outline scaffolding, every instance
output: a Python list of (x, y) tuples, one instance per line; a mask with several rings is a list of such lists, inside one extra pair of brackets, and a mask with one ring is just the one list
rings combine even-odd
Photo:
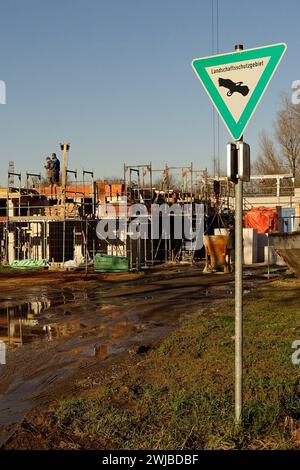
[[(152, 266), (157, 263), (186, 261), (192, 263), (195, 257), (195, 246), (187, 237), (180, 240), (175, 239), (174, 232), (176, 217), (181, 217), (181, 224), (188, 218), (193, 230), (196, 222), (195, 205), (201, 202), (205, 207), (206, 226), (212, 230), (220, 223), (224, 225), (223, 216), (234, 211), (234, 185), (225, 177), (211, 178), (206, 169), (202, 170), (195, 169), (192, 162), (186, 166), (170, 166), (166, 163), (162, 169), (154, 169), (151, 163), (132, 165), (124, 164), (124, 178), (116, 182), (95, 180), (93, 171), (82, 169), (82, 177), (79, 181), (78, 171), (70, 169), (67, 162), (68, 144), (61, 144), (63, 153), (63, 170), (61, 176), (61, 184), (48, 184), (38, 172), (26, 172), (22, 186), (22, 172), (16, 172), (11, 164), (8, 171), (7, 187), (2, 191), (0, 213), (1, 259), (8, 264), (15, 259), (47, 259), (55, 265), (64, 267), (66, 262), (76, 258), (81, 259), (86, 271), (96, 253), (100, 252), (117, 256), (128, 256), (131, 271)], [(291, 174), (251, 176), (251, 183), (245, 184), (244, 208), (250, 208), (255, 197), (272, 197), (276, 204), (280, 206), (283, 196), (291, 208), (295, 191), (295, 181)], [(175, 202), (181, 205), (190, 204), (191, 212), (179, 216), (169, 211), (170, 233), (166, 234), (160, 222), (158, 239), (153, 239), (152, 234), (153, 217), (151, 205), (165, 203), (169, 208)], [(108, 222), (113, 216), (116, 226), (114, 239), (99, 239), (96, 229), (98, 221), (106, 218)], [(103, 204), (116, 208), (114, 216), (101, 212)], [(137, 213), (134, 204), (143, 204), (147, 212)], [(131, 236), (134, 229), (138, 235), (135, 240)], [(153, 181), (154, 175), (158, 175), (158, 185)], [(145, 231), (152, 236), (143, 237)]]

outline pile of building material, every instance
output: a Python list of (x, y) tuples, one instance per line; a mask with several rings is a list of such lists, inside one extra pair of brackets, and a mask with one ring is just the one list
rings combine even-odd
[(72, 203), (66, 203), (65, 207), (64, 205), (58, 204), (51, 206), (45, 207), (45, 215), (51, 217), (56, 217), (63, 218), (65, 213), (65, 216), (69, 218), (76, 217), (78, 216), (78, 208), (76, 204)]

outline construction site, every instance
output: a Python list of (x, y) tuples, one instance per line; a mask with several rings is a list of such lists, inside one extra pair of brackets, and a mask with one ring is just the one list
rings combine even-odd
[[(136, 215), (131, 213), (131, 207), (135, 204), (143, 204), (148, 212), (140, 215), (139, 224), (151, 226), (151, 208), (153, 204), (177, 204), (190, 207), (189, 213), (182, 217), (189, 217), (191, 227), (195, 228), (195, 206), (201, 204), (204, 212), (204, 231), (206, 236), (226, 236), (229, 220), (234, 218), (235, 185), (229, 182), (226, 177), (210, 177), (206, 168), (202, 170), (194, 169), (193, 163), (187, 167), (172, 167), (167, 164), (161, 169), (154, 169), (151, 164), (124, 165), (124, 178), (107, 181), (96, 179), (93, 171), (82, 170), (82, 175), (71, 169), (68, 160), (69, 145), (65, 144), (62, 159), (62, 169), (58, 183), (48, 184), (46, 176), (39, 172), (22, 174), (15, 171), (12, 164), (9, 170), (7, 187), (0, 189), (0, 223), (1, 245), (0, 257), (2, 265), (17, 268), (42, 267), (52, 269), (90, 269), (97, 254), (128, 258), (127, 271), (149, 268), (157, 263), (174, 262), (195, 262), (208, 257), (204, 249), (196, 250), (191, 241), (184, 237), (180, 240), (174, 238), (171, 225), (171, 233), (164, 235), (162, 227), (156, 240), (141, 235), (134, 240), (130, 236), (130, 225)], [(295, 187), (295, 178), (290, 174), (252, 176), (251, 181), (245, 185), (244, 198), (245, 229), (247, 233), (245, 249), (245, 264), (267, 262), (268, 232), (291, 233), (299, 228), (300, 187)], [(97, 225), (100, 220), (108, 220), (114, 217), (115, 231), (114, 239), (100, 237), (97, 233)], [(213, 260), (221, 269), (225, 264), (225, 260)], [(171, 212), (167, 215), (171, 220), (179, 216)], [(273, 264), (275, 254), (271, 249)], [(215, 240), (206, 238), (207, 243)]]
[[(183, 166), (164, 164), (159, 170), (150, 163), (123, 166), (123, 177), (106, 180), (98, 179), (93, 170), (82, 170), (81, 174), (72, 168), (71, 144), (61, 144), (59, 158), (55, 157), (60, 169), (53, 174), (47, 167), (20, 174), (10, 161), (7, 176), (7, 186), (0, 189), (1, 278), (2, 292), (0, 315), (0, 341), (5, 347), (5, 354), (13, 360), (2, 370), (1, 383), (6, 393), (0, 401), (1, 419), (0, 446), (8, 443), (29, 411), (38, 403), (39, 407), (56, 397), (70, 393), (79, 379), (81, 369), (86, 363), (88, 374), (99, 374), (98, 368), (109, 371), (115, 362), (119, 364), (154, 347), (170, 334), (187, 316), (186, 303), (188, 297), (190, 314), (231, 297), (234, 290), (234, 260), (229, 259), (227, 249), (235, 218), (235, 185), (225, 176), (211, 176), (207, 169), (195, 169), (195, 165)], [(243, 260), (245, 271), (244, 289), (250, 292), (290, 271), (299, 275), (297, 252), (300, 214), (300, 190), (292, 174), (252, 175), (250, 181), (244, 184), (243, 215)], [(154, 238), (153, 233), (154, 216), (153, 207), (158, 207), (160, 212)], [(105, 237), (98, 224), (112, 227)], [(176, 232), (178, 225), (187, 228), (179, 238)], [(7, 397), (15, 403), (7, 408)], [(200, 226), (196, 218), (201, 207)], [(28, 364), (37, 354), (40, 359), (35, 359), (29, 368)], [(18, 370), (11, 366), (18, 362)]]
[(88, 454), (96, 465), (121, 465), (136, 469), (141, 465), (204, 465), (200, 451), (300, 450), (300, 82), (295, 75), (299, 5), (290, 0), (291, 14), (287, 16), (287, 5), (268, 2), (237, 4), (231, 0), (152, 2), (55, 1), (45, 2), (3, 2), (1, 15), (2, 73), (0, 83), (1, 154), (0, 215), (0, 455), (24, 455), (10, 451), (49, 451), (60, 463), (65, 454), (78, 465), (82, 451), (98, 451)]

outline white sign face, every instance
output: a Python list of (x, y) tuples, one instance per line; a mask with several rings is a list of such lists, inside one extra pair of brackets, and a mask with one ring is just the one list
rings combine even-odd
[(193, 60), (192, 65), (195, 72), (220, 115), (232, 136), (235, 140), (239, 140), (243, 133), (278, 66), (282, 57), (286, 50), (286, 44), (281, 43), (268, 46), (245, 50), (241, 50), (234, 52), (201, 58)]
[(206, 71), (210, 77), (215, 86), (218, 90), (223, 100), (235, 121), (238, 122), (254, 91), (262, 75), (265, 70), (270, 59), (270, 56), (255, 61), (249, 60), (237, 62), (224, 66), (206, 67)]

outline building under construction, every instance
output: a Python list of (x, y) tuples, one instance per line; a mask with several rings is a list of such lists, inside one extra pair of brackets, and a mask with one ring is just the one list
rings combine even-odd
[[(190, 239), (175, 239), (172, 235), (175, 215), (170, 213), (170, 234), (165, 236), (161, 227), (159, 237), (138, 237), (134, 240), (130, 235), (130, 225), (133, 218), (129, 208), (134, 204), (143, 204), (147, 209), (147, 213), (140, 216), (139, 222), (151, 230), (151, 208), (153, 204), (189, 204), (192, 208), (188, 215), (191, 227), (195, 229), (195, 204), (203, 204), (205, 221), (205, 233), (212, 235), (216, 229), (226, 229), (228, 220), (234, 216), (234, 185), (225, 178), (215, 178), (209, 177), (207, 170), (196, 170), (193, 165), (171, 167), (166, 164), (160, 169), (153, 168), (151, 163), (135, 165), (124, 165), (124, 174), (122, 179), (111, 181), (96, 180), (92, 171), (83, 170), (81, 175), (68, 167), (68, 144), (62, 144), (62, 169), (59, 184), (50, 184), (38, 173), (27, 173), (23, 175), (16, 172), (10, 163), (7, 186), (0, 189), (0, 214), (1, 260), (2, 264), (11, 265), (16, 261), (29, 260), (43, 260), (48, 265), (56, 268), (87, 267), (97, 253), (128, 257), (130, 269), (139, 269), (159, 262), (178, 261), (191, 261), (204, 257), (203, 251), (197, 251)], [(283, 221), (288, 220), (288, 231), (296, 230), (295, 221), (299, 215), (297, 211), (300, 201), (300, 188), (296, 188), (291, 174), (253, 176), (250, 183), (245, 184), (244, 211), (260, 206), (276, 207), (283, 224), (280, 230), (285, 230), (286, 225)], [(114, 237), (102, 238), (97, 231), (97, 223), (112, 219), (115, 224)]]

